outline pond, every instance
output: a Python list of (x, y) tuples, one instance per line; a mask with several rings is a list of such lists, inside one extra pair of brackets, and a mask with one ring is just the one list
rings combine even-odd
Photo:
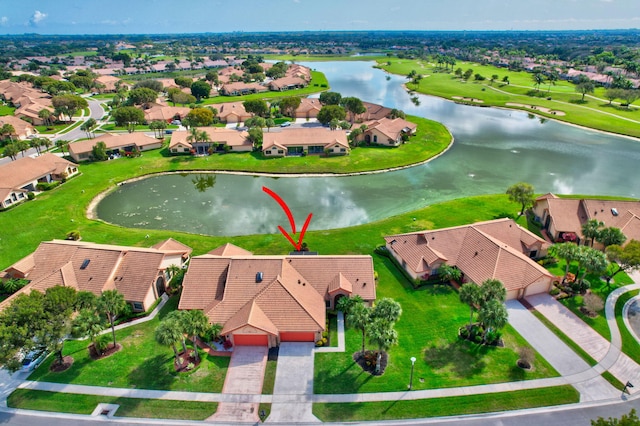
[(287, 219), (278, 204), (261, 190), (266, 186), (278, 193), (290, 206), (300, 227), (309, 212), (314, 213), (309, 229), (330, 229), (366, 223), (440, 202), (466, 196), (504, 192), (509, 185), (521, 181), (532, 183), (538, 192), (552, 192), (568, 194), (593, 194), (637, 197), (640, 192), (640, 180), (635, 178), (640, 152), (639, 141), (545, 120), (523, 112), (462, 105), (429, 96), (417, 95), (419, 105), (415, 105), (401, 84), (408, 80), (373, 68), (371, 62), (314, 62), (305, 64), (326, 74), (333, 91), (403, 110), (407, 113), (443, 122), (455, 136), (455, 144), (444, 155), (429, 163), (399, 171), (364, 176), (336, 177), (273, 178), (219, 174), (210, 188), (196, 175), (170, 175), (154, 177), (124, 185), (105, 198), (98, 206), (97, 213), (101, 219), (124, 226), (152, 229), (166, 229), (212, 235), (245, 235), (277, 232), (277, 224), (286, 225)]

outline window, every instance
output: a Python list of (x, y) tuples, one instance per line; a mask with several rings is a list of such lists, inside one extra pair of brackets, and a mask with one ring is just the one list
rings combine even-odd
[(374, 135), (373, 138), (373, 142), (376, 143), (377, 143), (378, 140), (377, 135)]
[(345, 148), (341, 148), (340, 151), (341, 152), (346, 152), (346, 149)]
[(172, 147), (171, 152), (176, 153), (177, 153), (177, 148), (173, 148)]
[(142, 303), (138, 302), (133, 302), (133, 309), (136, 311), (143, 311), (144, 309)]
[(284, 150), (278, 150), (278, 152), (277, 150), (278, 154), (284, 154)]
[(529, 255), (530, 258), (536, 258), (538, 253), (538, 251), (536, 250), (532, 250)]

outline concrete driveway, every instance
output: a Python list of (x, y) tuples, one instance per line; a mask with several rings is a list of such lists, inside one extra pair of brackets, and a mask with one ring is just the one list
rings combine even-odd
[(313, 393), (314, 359), (315, 343), (306, 343), (286, 342), (280, 344), (272, 402), (271, 413), (265, 422), (303, 423), (320, 422), (312, 413), (312, 404), (307, 397)]
[[(222, 393), (239, 395), (246, 394), (255, 394), (259, 395), (262, 391), (264, 376), (267, 360), (268, 350), (267, 346), (236, 346), (233, 351), (224, 384)], [(209, 420), (231, 422), (259, 422), (259, 404), (248, 402), (220, 402), (217, 411)]]
[(506, 304), (509, 316), (509, 322), (536, 351), (549, 362), (558, 373), (563, 376), (578, 376), (579, 382), (573, 385), (580, 393), (580, 402), (592, 401), (620, 397), (620, 391), (616, 389), (600, 375), (596, 372), (580, 357), (543, 324), (517, 300), (508, 300)]

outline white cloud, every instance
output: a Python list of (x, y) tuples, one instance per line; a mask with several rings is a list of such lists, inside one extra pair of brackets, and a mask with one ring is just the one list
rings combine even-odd
[(0, 17), (0, 26), (5, 26), (8, 22), (9, 21), (8, 17), (4, 16)]
[(38, 10), (35, 10), (33, 15), (32, 16), (29, 21), (31, 25), (36, 25), (46, 18), (47, 14), (42, 12)]

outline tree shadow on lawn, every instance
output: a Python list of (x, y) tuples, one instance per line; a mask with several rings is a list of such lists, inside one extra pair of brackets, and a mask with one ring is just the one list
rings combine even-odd
[(143, 389), (159, 389), (168, 390), (174, 381), (177, 374), (173, 366), (174, 359), (173, 355), (168, 354), (166, 355), (157, 355), (144, 361), (129, 374), (128, 381), (135, 387)]
[(463, 378), (470, 378), (482, 373), (487, 365), (482, 358), (491, 349), (483, 346), (461, 341), (457, 341), (443, 346), (431, 347), (426, 349), (424, 355), (424, 361), (435, 370), (440, 370), (448, 367), (457, 376)]
[[(334, 373), (331, 371), (321, 372), (316, 379), (317, 384), (323, 384), (318, 388), (323, 389), (327, 389), (329, 386), (335, 393), (355, 393), (364, 385), (374, 377), (374, 376), (365, 371), (354, 361), (348, 364), (342, 371)], [(365, 379), (360, 379), (363, 375)]]

